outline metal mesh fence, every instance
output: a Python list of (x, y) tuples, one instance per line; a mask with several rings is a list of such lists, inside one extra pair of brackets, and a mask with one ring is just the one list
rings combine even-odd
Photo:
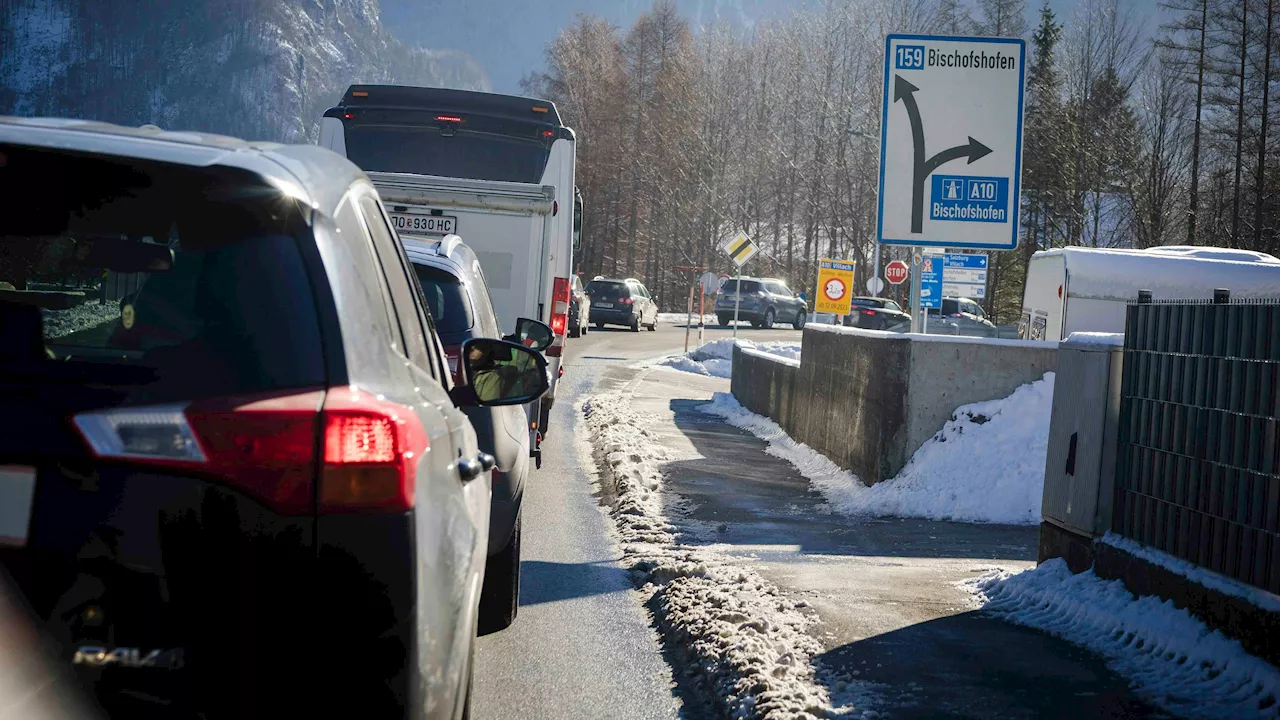
[(1129, 306), (1127, 312), (1113, 531), (1201, 566), (1273, 592), (1280, 592), (1280, 304), (1273, 302), (1231, 302), (1140, 302)]

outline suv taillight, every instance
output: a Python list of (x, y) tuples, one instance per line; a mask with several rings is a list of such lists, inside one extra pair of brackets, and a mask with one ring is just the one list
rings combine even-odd
[(328, 390), (324, 406), (324, 459), (318, 495), (319, 513), (366, 512), (372, 511), (399, 512), (413, 508), (418, 463), (429, 447), (427, 435), (417, 416), (410, 408), (378, 398), (353, 386)]
[[(192, 403), (114, 409), (77, 414), (72, 420), (96, 456), (152, 466), (169, 467), (219, 479), (289, 516), (319, 512), (396, 512), (412, 508), (417, 462), (427, 447), (426, 433), (411, 409), (382, 400), (351, 386), (336, 389), (198, 401)], [(316, 493), (318, 423), (323, 422), (321, 465)]]
[(618, 298), (618, 303), (624, 305), (633, 305), (634, 301), (632, 297), (622, 297)]

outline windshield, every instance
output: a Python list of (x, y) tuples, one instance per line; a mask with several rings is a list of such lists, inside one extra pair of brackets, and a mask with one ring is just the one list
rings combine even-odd
[(534, 140), (497, 134), (458, 130), (452, 135), (446, 135), (436, 126), (370, 125), (348, 124), (345, 131), (346, 153), (348, 158), (364, 170), (421, 174), (495, 181), (534, 183), (541, 181), (549, 155), (549, 148)]
[(0, 216), (0, 356), (41, 373), (54, 371), (44, 364), (73, 365), (108, 384), (126, 367), (137, 399), (242, 393), (275, 388), (323, 384), (325, 378), (315, 306), (296, 238), (290, 234), (279, 195), (240, 171), (192, 169), (138, 161), (132, 163), (82, 158), (43, 151), (0, 147), (8, 161), (0, 168), (0, 193), (26, 212)]
[(610, 301), (622, 298), (630, 297), (630, 290), (624, 282), (618, 281), (604, 281), (592, 280), (586, 287), (586, 292), (591, 299), (596, 300)]
[(420, 281), (426, 301), (436, 325), (437, 331), (442, 335), (464, 332), (471, 329), (473, 325), (473, 312), (466, 290), (457, 277), (441, 269), (419, 264), (414, 264), (415, 271)]

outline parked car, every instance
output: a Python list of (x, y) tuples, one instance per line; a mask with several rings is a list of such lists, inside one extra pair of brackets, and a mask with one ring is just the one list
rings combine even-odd
[(573, 275), (571, 283), (571, 298), (569, 306), (568, 323), (568, 333), (570, 337), (576, 338), (587, 332), (589, 327), (590, 307), (590, 298), (586, 292), (579, 275)]
[(715, 302), (715, 312), (721, 326), (728, 326), (733, 322), (736, 304), (738, 321), (749, 321), (754, 327), (767, 329), (772, 328), (775, 322), (788, 322), (796, 329), (802, 329), (807, 319), (808, 307), (805, 298), (790, 290), (784, 281), (771, 278), (741, 278), (741, 303), (737, 299), (739, 279), (728, 279), (721, 288)]
[[(458, 718), (468, 713), (478, 597), (487, 557), (491, 457), (482, 452), (461, 405), (523, 404), (547, 389), (545, 362), (535, 351), (487, 337), (464, 344), (464, 386), (453, 387), (433, 323), (375, 190), (357, 167), (321, 147), (250, 144), (228, 138), (59, 120), (0, 118), (0, 195), (25, 211), (0, 217), (0, 280), (13, 286), (0, 295), (0, 415), (7, 418), (0, 446), (0, 564), (101, 707), (114, 717), (294, 717), (299, 715)], [(104, 294), (58, 311), (59, 291), (26, 291), (29, 281), (104, 276)]]
[(632, 331), (638, 331), (642, 326), (652, 331), (656, 330), (658, 307), (645, 286), (636, 278), (618, 279), (598, 277), (587, 283), (586, 292), (591, 301), (589, 319), (598, 329), (608, 324), (628, 326)]
[(856, 297), (851, 299), (851, 313), (844, 317), (843, 324), (847, 326), (878, 330), (882, 330), (903, 322), (910, 323), (910, 317), (893, 299), (877, 297)]
[[(492, 478), (486, 570), (480, 601), (479, 634), (489, 634), (509, 627), (517, 615), (520, 583), (521, 502), (533, 454), (540, 451), (528, 431), (530, 420), (528, 408), (509, 405), (494, 407), (467, 407), (463, 409), (475, 430), (480, 449), (497, 459)], [(476, 254), (455, 234), (434, 241), (406, 236), (402, 238), (433, 319), (456, 382), (461, 380), (461, 360), (464, 343), (474, 338), (504, 339), (488, 290), (488, 285)], [(553, 341), (551, 328), (537, 321), (521, 318), (511, 338), (543, 352)]]

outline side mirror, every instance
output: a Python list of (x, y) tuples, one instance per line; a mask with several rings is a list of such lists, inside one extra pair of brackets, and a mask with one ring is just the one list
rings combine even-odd
[(464, 343), (461, 349), (462, 374), (466, 384), (452, 393), (456, 404), (463, 405), (496, 406), (525, 404), (542, 396), (550, 387), (545, 358), (537, 351), (512, 342), (488, 338), (475, 338)]
[(526, 318), (518, 318), (515, 332), (506, 339), (537, 351), (542, 352), (551, 346), (554, 340), (554, 334), (551, 328), (547, 325), (538, 321)]

